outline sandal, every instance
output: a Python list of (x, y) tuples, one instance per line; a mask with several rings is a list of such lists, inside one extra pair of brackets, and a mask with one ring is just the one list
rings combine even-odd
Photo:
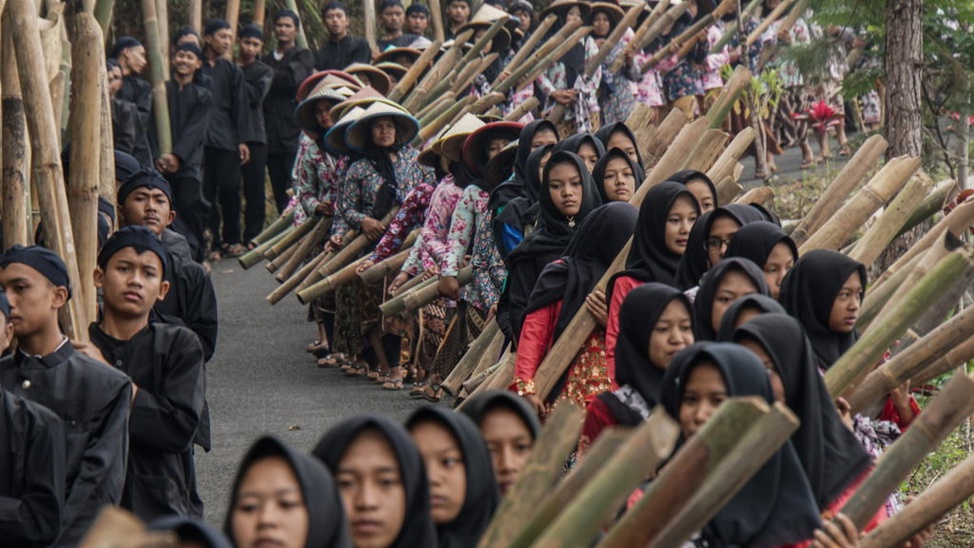
[(381, 375), (379, 371), (370, 371), (365, 375), (368, 380), (372, 380), (375, 381), (379, 379)]
[(422, 393), (422, 397), (431, 403), (437, 403), (443, 398), (444, 394), (444, 390), (441, 385), (437, 384), (432, 384), (425, 387)]
[(353, 363), (345, 372), (346, 376), (359, 377), (364, 376), (369, 373), (369, 369), (367, 364), (359, 363)]
[(403, 389), (403, 381), (402, 377), (397, 379), (389, 379), (382, 384), (382, 388), (385, 390), (395, 391), (399, 391)]
[(381, 384), (388, 382), (391, 378), (389, 374), (379, 374), (378, 376), (373, 379), (376, 383)]
[(846, 157), (851, 155), (851, 149), (848, 144), (841, 146), (838, 152), (838, 155), (842, 157)]
[(340, 354), (330, 354), (321, 358), (316, 361), (317, 366), (321, 368), (332, 368), (345, 365), (344, 355)]
[(425, 382), (420, 381), (418, 382), (414, 382), (410, 391), (409, 396), (413, 398), (418, 398), (422, 397), (425, 389)]
[(322, 346), (322, 344), (320, 340), (316, 340), (306, 346), (306, 349), (305, 349), (307, 353), (314, 353), (318, 348)]
[(813, 159), (806, 159), (808, 160), (803, 160), (800, 165), (800, 169), (803, 170), (809, 169), (810, 168), (817, 164), (816, 163)]

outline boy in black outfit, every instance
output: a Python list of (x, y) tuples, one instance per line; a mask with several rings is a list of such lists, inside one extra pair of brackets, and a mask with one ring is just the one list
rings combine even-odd
[(248, 142), (251, 160), (242, 167), (243, 185), (245, 204), (243, 242), (249, 242), (262, 231), (265, 217), (265, 173), (268, 149), (263, 108), (264, 101), (270, 89), (274, 74), (273, 70), (261, 60), (260, 54), (264, 44), (261, 27), (250, 23), (241, 29), (238, 34), (239, 52), (236, 65), (242, 70), (247, 88), (247, 97), (254, 132), (252, 141)]

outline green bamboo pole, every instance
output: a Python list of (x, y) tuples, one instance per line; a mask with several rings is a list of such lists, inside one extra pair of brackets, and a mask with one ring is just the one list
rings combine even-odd
[(901, 236), (924, 221), (942, 212), (944, 206), (948, 199), (952, 199), (959, 190), (955, 181), (949, 179), (937, 183), (921, 203), (911, 214), (896, 236)]
[(293, 275), (294, 273), (305, 261), (318, 244), (326, 239), (334, 221), (332, 216), (323, 216), (310, 234), (301, 241), (296, 251), (288, 261), (282, 265), (280, 271), (275, 275), (275, 279), (280, 283), (282, 283)]
[(280, 286), (267, 296), (267, 299), (270, 304), (275, 304), (285, 297), (289, 293), (294, 290), (314, 272), (326, 261), (333, 257), (334, 253), (323, 251), (304, 265), (290, 277), (283, 281)]
[(169, 27), (168, 4), (167, 0), (156, 0), (156, 11), (158, 18), (158, 26), (160, 39), (160, 46), (162, 57), (166, 62), (163, 67), (164, 74), (164, 78), (167, 82), (170, 78), (170, 63), (169, 40), (170, 34)]
[(492, 88), (496, 89), (499, 84), (506, 79), (515, 70), (534, 52), (537, 45), (558, 20), (557, 16), (553, 14), (549, 14), (515, 54), (497, 77), (491, 84)]
[(253, 249), (238, 258), (238, 262), (243, 269), (248, 269), (261, 262), (265, 259), (264, 254), (270, 247), (278, 243), (285, 237), (292, 233), (296, 229), (293, 227), (288, 227), (287, 229), (270, 238)]
[(259, 234), (250, 241), (250, 244), (259, 245), (276, 236), (292, 225), (295, 214), (293, 210), (290, 210), (273, 222)]
[(2, 191), (3, 195), (2, 219), (3, 248), (6, 249), (15, 244), (28, 245), (32, 242), (30, 215), (30, 189), (28, 155), (28, 138), (24, 113), (24, 101), (20, 86), (9, 18), (2, 17), (2, 52), (0, 52), (2, 80), (2, 145), (3, 163)]
[(710, 129), (716, 129), (722, 127), (726, 118), (741, 95), (750, 85), (752, 75), (751, 71), (742, 65), (738, 65), (735, 69), (713, 104), (706, 114), (706, 118), (710, 121)]
[(848, 516), (858, 529), (863, 529), (891, 492), (896, 489), (915, 467), (947, 437), (952, 430), (974, 413), (974, 379), (964, 373), (957, 373), (902, 435), (884, 453), (871, 473), (842, 508), (840, 512)]
[(913, 376), (910, 380), (911, 386), (920, 386), (932, 380), (974, 360), (974, 337), (971, 337), (936, 358)]
[(689, 169), (703, 172), (707, 172), (712, 166), (725, 149), (730, 140), (730, 135), (719, 129), (709, 129), (703, 136), (697, 145), (688, 156), (684, 169)]
[(409, 234), (397, 253), (371, 266), (364, 272), (359, 275), (363, 282), (369, 285), (379, 283), (387, 276), (399, 270), (405, 262), (412, 251), (418, 236), (419, 228)]
[(848, 256), (866, 265), (871, 265), (894, 239), (907, 221), (910, 215), (920, 204), (923, 199), (933, 187), (933, 180), (920, 170), (895, 197), (859, 240)]
[(836, 398), (842, 395), (869, 371), (876, 362), (901, 334), (920, 317), (929, 304), (935, 302), (974, 266), (974, 250), (965, 249), (952, 252), (944, 259), (926, 276), (890, 311), (879, 318), (879, 323), (874, 323), (858, 342), (837, 361), (825, 374), (825, 382), (830, 394)]
[(94, 14), (102, 30), (103, 36), (106, 40), (110, 33), (109, 33), (113, 12), (114, 4), (114, 0), (97, 0), (94, 9)]
[(264, 251), (263, 256), (269, 260), (273, 260), (289, 248), (297, 244), (309, 233), (313, 230), (317, 223), (317, 218), (309, 218), (292, 230), (286, 231), (283, 237), (276, 243), (272, 245)]
[(864, 332), (896, 291), (904, 282), (924, 257), (917, 253), (910, 262), (899, 265), (883, 283), (879, 284), (875, 282), (870, 288), (862, 305), (857, 327)]
[(462, 384), (471, 375), (488, 348), (496, 337), (501, 333), (495, 318), (491, 318), (479, 335), (470, 345), (455, 367), (441, 384), (450, 395), (456, 396)]
[(521, 530), (531, 511), (547, 498), (551, 488), (560, 473), (566, 458), (576, 445), (581, 429), (584, 411), (576, 405), (567, 401), (559, 404), (550, 415), (544, 428), (535, 443), (533, 451), (516, 482), (507, 496), (500, 503), (489, 526), (482, 536), (478, 547), (483, 548), (498, 546), (509, 546), (515, 531)]
[(165, 74), (167, 63), (162, 54), (162, 39), (160, 35), (155, 0), (141, 0), (146, 36), (146, 50), (149, 59), (150, 77), (152, 89), (154, 118), (160, 156), (172, 152), (172, 142), (168, 104), (165, 86)]

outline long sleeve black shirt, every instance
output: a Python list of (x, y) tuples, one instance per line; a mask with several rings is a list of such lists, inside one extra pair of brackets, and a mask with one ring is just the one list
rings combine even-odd
[(298, 139), (301, 130), (294, 116), (296, 104), (295, 98), (298, 87), (314, 70), (313, 54), (307, 49), (294, 47), (277, 60), (273, 52), (265, 57), (264, 61), (273, 71), (272, 84), (263, 104), (263, 111), (266, 124), (266, 135), (269, 153), (288, 153), (293, 155), (296, 151)]
[(236, 65), (225, 59), (218, 58), (212, 66), (209, 61), (204, 60), (202, 72), (208, 79), (203, 80), (209, 87), (212, 97), (210, 116), (205, 145), (222, 150), (235, 151), (240, 143), (245, 143), (253, 140), (253, 132), (246, 94), (246, 86), (242, 72)]

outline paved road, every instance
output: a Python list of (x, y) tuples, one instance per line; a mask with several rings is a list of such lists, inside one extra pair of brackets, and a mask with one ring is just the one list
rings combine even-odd
[(238, 461), (255, 438), (264, 433), (272, 434), (302, 449), (310, 449), (325, 430), (343, 416), (358, 412), (377, 412), (401, 421), (421, 403), (408, 398), (406, 392), (389, 392), (361, 379), (344, 377), (338, 371), (318, 369), (304, 349), (314, 334), (313, 324), (306, 322), (306, 310), (293, 296), (272, 307), (264, 298), (277, 285), (262, 264), (244, 272), (234, 259), (214, 264), (213, 277), (220, 308), (220, 330), (217, 353), (208, 366), (208, 398), (211, 408), (213, 431), (213, 449), (209, 454), (197, 453), (198, 481), (207, 521), (215, 525), (222, 524), (230, 488)]

